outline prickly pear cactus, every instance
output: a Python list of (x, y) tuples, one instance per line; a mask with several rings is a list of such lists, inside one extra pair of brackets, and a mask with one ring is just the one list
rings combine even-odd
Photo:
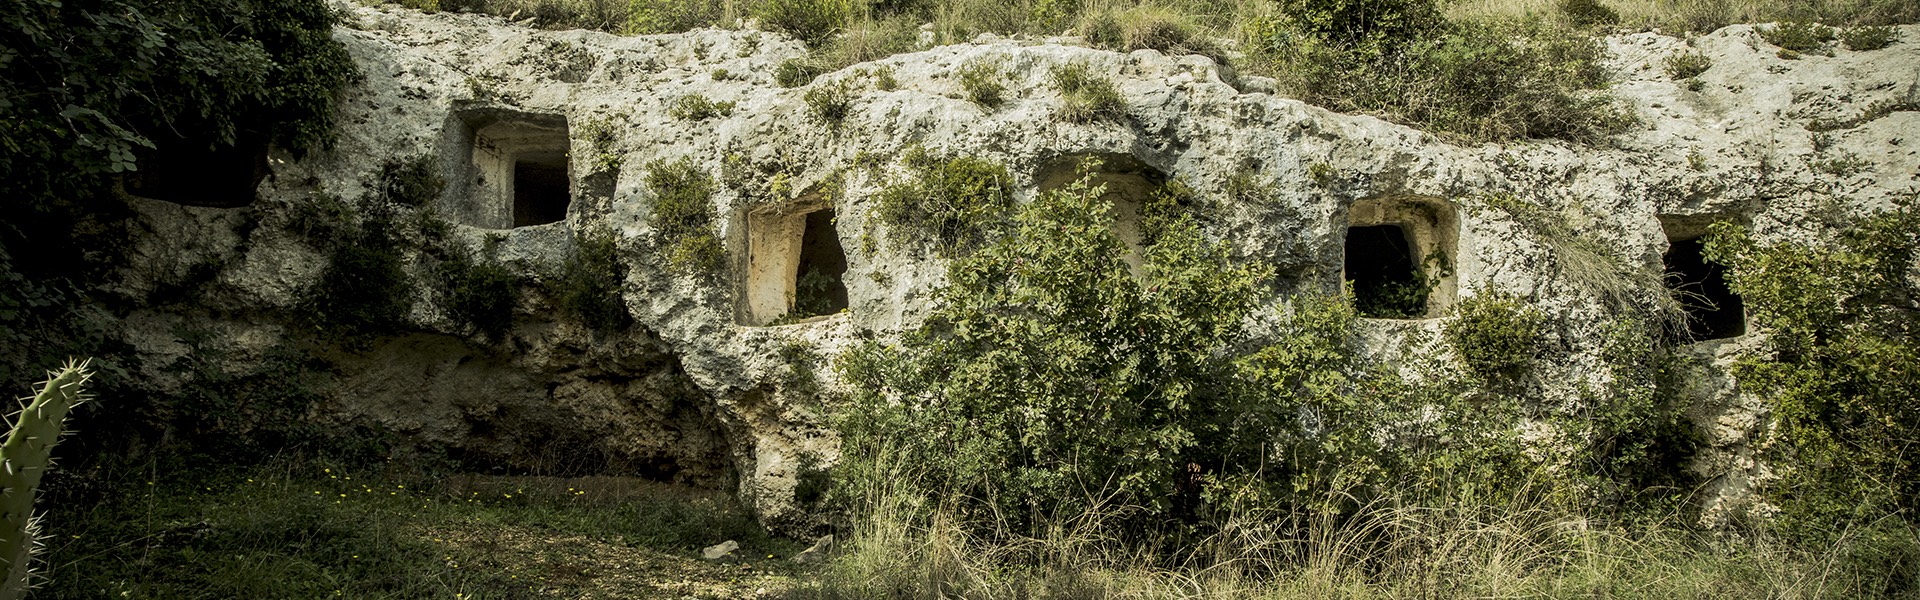
[(36, 543), (38, 524), (33, 515), (33, 500), (40, 480), (49, 464), (51, 451), (63, 431), (63, 423), (68, 411), (88, 399), (82, 388), (91, 375), (87, 362), (69, 362), (62, 369), (51, 374), (40, 393), (25, 403), (0, 451), (0, 525), (0, 568), (4, 569), (4, 580), (0, 582), (0, 600), (16, 600), (24, 597), (28, 588), (29, 562)]

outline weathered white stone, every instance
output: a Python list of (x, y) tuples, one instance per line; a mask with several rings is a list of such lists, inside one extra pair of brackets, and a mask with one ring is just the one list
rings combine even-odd
[[(855, 166), (856, 155), (895, 157), (914, 146), (1004, 162), (1027, 202), (1047, 172), (1073, 156), (1119, 156), (1184, 182), (1219, 207), (1206, 232), (1230, 244), (1237, 259), (1273, 263), (1280, 291), (1331, 290), (1340, 280), (1343, 235), (1354, 203), (1416, 199), (1455, 207), (1455, 295), (1464, 298), (1496, 289), (1526, 297), (1569, 325), (1545, 343), (1566, 350), (1538, 376), (1548, 406), (1572, 406), (1606, 381), (1599, 351), (1609, 306), (1573, 274), (1557, 245), (1476, 196), (1505, 193), (1565, 220), (1576, 234), (1601, 241), (1612, 261), (1657, 272), (1667, 241), (1661, 220), (1732, 218), (1750, 223), (1762, 241), (1792, 240), (1807, 231), (1800, 216), (1830, 199), (1853, 211), (1885, 206), (1920, 183), (1920, 112), (1896, 112), (1850, 127), (1816, 134), (1809, 122), (1854, 120), (1877, 103), (1920, 97), (1920, 27), (1903, 27), (1903, 40), (1886, 49), (1783, 60), (1746, 25), (1685, 40), (1647, 32), (1608, 38), (1617, 93), (1642, 121), (1634, 130), (1596, 146), (1549, 141), (1464, 145), (1368, 116), (1339, 114), (1276, 95), (1271, 80), (1226, 74), (1208, 57), (1128, 53), (993, 37), (891, 57), (824, 75), (808, 87), (783, 90), (771, 81), (777, 64), (805, 53), (801, 44), (771, 32), (718, 30), (630, 38), (586, 31), (538, 31), (486, 16), (339, 3), (350, 23), (336, 32), (366, 76), (345, 97), (336, 147), (299, 159), (277, 153), (259, 203), (240, 209), (192, 208), (139, 199), (132, 204), (151, 235), (138, 238), (116, 294), (144, 298), (210, 260), (224, 264), (204, 293), (220, 310), (159, 308), (129, 322), (127, 338), (157, 360), (186, 352), (168, 322), (232, 322), (222, 339), (282, 335), (285, 326), (239, 316), (297, 309), (326, 260), (283, 227), (289, 207), (319, 193), (352, 200), (372, 191), (384, 161), (430, 155), (452, 180), (433, 208), (457, 223), (454, 235), (477, 245), (493, 235), (502, 258), (533, 281), (553, 281), (578, 232), (613, 231), (628, 272), (620, 297), (638, 322), (630, 333), (603, 338), (562, 316), (550, 296), (529, 295), (509, 341), (486, 347), (460, 331), (424, 293), (412, 319), (424, 331), (330, 358), (343, 367), (322, 419), (367, 420), (422, 440), (450, 443), (485, 456), (541, 451), (544, 437), (563, 431), (609, 457), (670, 456), (695, 481), (737, 473), (739, 492), (769, 523), (804, 528), (807, 518), (792, 496), (803, 470), (833, 463), (837, 446), (779, 349), (803, 343), (823, 357), (811, 369), (833, 385), (830, 358), (864, 334), (896, 332), (916, 324), (944, 279), (944, 262), (921, 249), (893, 244), (874, 217), (875, 191), (905, 175), (897, 165), (872, 174)], [(772, 328), (741, 323), (750, 212), (791, 202), (832, 204), (848, 266), (849, 311)], [(474, 114), (544, 115), (565, 119), (570, 137), (572, 204), (560, 223), (501, 230), (501, 207), (474, 205), (500, 193), (473, 194)], [(714, 178), (732, 275), (708, 278), (672, 274), (651, 246), (654, 194), (644, 182), (647, 163), (685, 158)], [(1706, 397), (1694, 411), (1709, 444), (1696, 468), (1709, 483), (1710, 521), (1724, 519), (1766, 469), (1752, 459), (1765, 416), (1758, 400), (1735, 393), (1722, 372), (1733, 352), (1757, 346), (1752, 336), (1702, 347), (1717, 368), (1701, 374)], [(1123, 123), (1074, 124), (1063, 120), (1049, 69), (1078, 61), (1115, 80), (1128, 105)], [(990, 111), (967, 102), (954, 71), (973, 60), (998, 60), (1007, 88), (1005, 105)], [(810, 116), (807, 90), (844, 81), (855, 90), (851, 114), (837, 126)], [(1697, 92), (1665, 75), (1662, 61), (1689, 48), (1713, 60)], [(736, 103), (732, 114), (697, 122), (673, 119), (667, 108), (685, 94)], [(1432, 340), (1439, 321), (1369, 324), (1377, 348), (1396, 346), (1415, 330)], [(1244, 171), (1271, 188), (1266, 203), (1228, 201), (1227, 181)], [(1863, 165), (1844, 177), (1820, 172), (1814, 164), (1849, 156)], [(869, 71), (891, 67), (899, 89), (878, 91)], [(583, 130), (610, 126), (613, 142), (598, 148)], [(602, 154), (618, 160), (611, 173), (595, 172)], [(1530, 427), (1537, 438), (1565, 434)]]

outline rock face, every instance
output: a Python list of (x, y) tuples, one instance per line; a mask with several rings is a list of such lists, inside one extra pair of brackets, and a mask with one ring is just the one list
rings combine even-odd
[[(1237, 258), (1275, 264), (1279, 291), (1335, 289), (1341, 279), (1349, 227), (1398, 225), (1419, 249), (1446, 251), (1455, 267), (1425, 315), (1438, 318), (1455, 299), (1498, 290), (1526, 297), (1567, 322), (1564, 361), (1543, 367), (1541, 398), (1570, 406), (1608, 377), (1598, 357), (1613, 293), (1580, 273), (1556, 238), (1491, 198), (1514, 198), (1606, 249), (1605, 260), (1657, 274), (1671, 241), (1689, 240), (1720, 218), (1748, 223), (1763, 242), (1804, 236), (1802, 216), (1829, 204), (1856, 211), (1886, 206), (1920, 180), (1920, 26), (1887, 49), (1784, 60), (1747, 25), (1687, 40), (1650, 33), (1610, 37), (1616, 90), (1643, 123), (1599, 148), (1553, 141), (1465, 146), (1372, 117), (1338, 114), (1273, 94), (1270, 80), (1234, 77), (1206, 57), (1100, 51), (1066, 43), (986, 39), (895, 56), (824, 75), (800, 89), (774, 85), (776, 67), (805, 50), (776, 33), (716, 30), (641, 37), (529, 30), (491, 17), (340, 4), (349, 24), (336, 32), (366, 76), (347, 93), (336, 148), (299, 159), (275, 150), (256, 202), (245, 208), (203, 208), (132, 198), (142, 229), (115, 292), (153, 307), (127, 320), (126, 338), (156, 365), (197, 352), (178, 332), (199, 330), (237, 366), (302, 333), (287, 320), (327, 267), (327, 257), (301, 240), (294, 214), (324, 196), (367, 210), (387, 162), (425, 157), (448, 185), (421, 210), (452, 222), (448, 236), (488, 248), (538, 291), (559, 278), (582, 235), (610, 233), (625, 273), (616, 294), (635, 322), (619, 332), (598, 332), (562, 311), (554, 293), (523, 293), (505, 339), (488, 340), (455, 323), (439, 300), (420, 290), (405, 333), (330, 353), (322, 423), (369, 423), (484, 463), (547, 471), (614, 471), (709, 485), (734, 485), (770, 525), (806, 526), (795, 488), (837, 454), (814, 401), (815, 377), (831, 379), (830, 358), (858, 338), (913, 327), (945, 273), (935, 254), (889, 242), (875, 215), (875, 191), (907, 175), (897, 159), (913, 148), (990, 159), (1008, 166), (1022, 202), (1071, 178), (1082, 157), (1102, 157), (1109, 194), (1133, 195), (1144, 182), (1178, 178), (1214, 207), (1206, 232), (1231, 244)], [(727, 263), (721, 274), (681, 275), (654, 244), (657, 191), (646, 182), (649, 163), (684, 160), (712, 178)], [(1730, 516), (1763, 470), (1752, 458), (1762, 407), (1709, 367), (1695, 415), (1709, 443), (1697, 467), (1710, 483), (1709, 520)], [(1114, 80), (1127, 105), (1124, 119), (1080, 124), (1064, 119), (1050, 69), (1079, 62)], [(844, 312), (773, 326), (807, 265), (831, 264), (833, 249), (844, 257)], [(969, 103), (955, 71), (967, 63), (994, 65), (1009, 92), (994, 110)], [(1411, 334), (1438, 331), (1440, 318), (1369, 322), (1369, 337), (1383, 352)], [(1696, 86), (1668, 79), (1662, 61), (1687, 50), (1713, 61)], [(731, 112), (695, 120), (671, 115), (687, 96), (733, 103)], [(845, 90), (845, 118), (825, 120), (808, 104), (810, 91)], [(1722, 365), (1751, 335), (1704, 342), (1694, 350)], [(1257, 202), (1231, 192), (1235, 181), (1257, 183)], [(154, 300), (191, 284), (192, 302)], [(178, 385), (177, 377), (152, 372), (153, 386)], [(418, 260), (407, 264), (417, 279), (433, 276)]]

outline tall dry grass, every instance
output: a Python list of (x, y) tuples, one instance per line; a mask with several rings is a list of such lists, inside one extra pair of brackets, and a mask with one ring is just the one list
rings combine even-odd
[(1695, 531), (1680, 515), (1613, 523), (1565, 506), (1544, 484), (1526, 486), (1507, 501), (1451, 506), (1432, 493), (1402, 492), (1364, 502), (1353, 512), (1304, 518), (1246, 505), (1213, 525), (1211, 534), (1171, 547), (1171, 540), (1113, 528), (1132, 509), (1108, 504), (1080, 514), (1060, 515), (1032, 536), (1011, 532), (990, 515), (968, 514), (964, 497), (930, 501), (913, 469), (897, 464), (869, 464), (889, 476), (849, 496), (840, 550), (818, 579), (796, 591), (797, 597), (818, 599), (917, 598), (1367, 599), (1496, 598), (1836, 598), (1911, 597), (1920, 590), (1901, 589), (1895, 569), (1914, 566), (1884, 556), (1911, 556), (1920, 545), (1920, 531), (1896, 517), (1845, 527), (1830, 547), (1810, 550), (1755, 529), (1737, 533)]
[[(1909, 0), (1601, 0), (1602, 4), (1614, 10), (1620, 17), (1620, 26), (1631, 28), (1658, 28), (1676, 33), (1689, 31), (1708, 32), (1728, 25), (1744, 23), (1764, 23), (1788, 20), (1812, 20), (1834, 25), (1876, 25), (1920, 22), (1920, 3)], [(1447, 13), (1450, 18), (1463, 19), (1523, 17), (1563, 18), (1560, 6), (1564, 0), (1458, 0), (1447, 5)]]

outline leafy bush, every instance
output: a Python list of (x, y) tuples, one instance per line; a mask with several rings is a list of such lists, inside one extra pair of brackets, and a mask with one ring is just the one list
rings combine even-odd
[(810, 47), (819, 47), (855, 14), (855, 5), (849, 0), (767, 0), (758, 7), (758, 15), (763, 22), (804, 42)]
[(776, 68), (775, 81), (780, 87), (787, 88), (805, 86), (824, 71), (802, 58), (791, 58), (784, 61)]
[(1405, 44), (1427, 38), (1434, 32), (1443, 28), (1444, 20), (1437, 0), (1280, 0), (1281, 13), (1288, 16), (1290, 29), (1302, 35), (1345, 50), (1357, 52), (1364, 56), (1377, 56)]
[(632, 34), (652, 34), (679, 33), (703, 27), (723, 24), (725, 4), (695, 0), (628, 0), (626, 17), (621, 26), (621, 32)]
[(958, 71), (958, 77), (968, 99), (985, 110), (992, 110), (1002, 104), (1005, 87), (1000, 80), (1001, 59), (997, 58), (975, 58), (963, 64)]
[(689, 94), (678, 97), (669, 108), (669, 115), (677, 119), (685, 120), (698, 121), (714, 117), (722, 117), (731, 115), (735, 107), (735, 103), (730, 101), (715, 102), (697, 94)]
[(1015, 218), (1016, 232), (949, 266), (950, 287), (940, 291), (930, 320), (895, 346), (871, 342), (851, 352), (838, 364), (852, 392), (852, 407), (836, 411), (848, 448), (868, 449), (906, 439), (911, 464), (926, 465), (935, 480), (927, 492), (984, 504), (1022, 533), (1049, 514), (1073, 514), (1106, 500), (1154, 508), (1144, 519), (1171, 513), (1170, 499), (1192, 481), (1184, 475), (1215, 401), (1211, 393), (1232, 368), (1220, 352), (1252, 307), (1260, 269), (1228, 262), (1225, 245), (1206, 240), (1190, 220), (1173, 216), (1156, 244), (1146, 250), (1144, 276), (1136, 280), (1123, 258), (1127, 250), (1110, 229), (1111, 210), (1100, 189), (1082, 182), (1043, 194)]
[(1841, 33), (1839, 37), (1846, 48), (1853, 51), (1870, 51), (1884, 48), (1895, 42), (1899, 37), (1900, 32), (1897, 28), (1890, 26), (1862, 26), (1845, 28)]
[(656, 161), (647, 165), (646, 182), (656, 197), (651, 218), (659, 246), (666, 248), (669, 269), (684, 274), (711, 273), (722, 267), (724, 252), (720, 245), (717, 230), (717, 213), (712, 201), (713, 184), (710, 176), (696, 168), (690, 159), (683, 158), (676, 162)]
[(616, 239), (611, 232), (588, 232), (576, 237), (571, 253), (564, 265), (559, 284), (559, 297), (560, 305), (595, 331), (608, 332), (623, 330), (632, 322), (622, 295), (623, 284), (626, 277), (626, 269), (620, 260)]
[(1575, 27), (1588, 27), (1619, 24), (1620, 15), (1614, 10), (1598, 0), (1559, 0), (1556, 6), (1560, 13), (1565, 16)]
[(1787, 51), (1803, 53), (1817, 52), (1823, 48), (1826, 43), (1835, 39), (1835, 30), (1819, 24), (1799, 21), (1785, 21), (1769, 27), (1762, 27), (1757, 30), (1763, 39)]
[(1012, 179), (1003, 165), (970, 156), (941, 157), (930, 154), (924, 148), (914, 147), (904, 157), (904, 163), (913, 174), (911, 181), (889, 185), (878, 193), (878, 217), (902, 240), (935, 241), (941, 252), (951, 254), (968, 252), (984, 242), (1005, 217), (1013, 202)]
[(436, 269), (445, 287), (447, 306), (450, 315), (457, 321), (472, 327), (478, 332), (492, 340), (501, 341), (511, 327), (520, 279), (511, 269), (483, 253), (457, 251), (442, 260)]
[(1765, 351), (1741, 359), (1732, 370), (1743, 391), (1766, 398), (1781, 442), (1770, 447), (1783, 475), (1766, 493), (1787, 512), (1789, 527), (1806, 532), (1896, 511), (1920, 510), (1920, 468), (1905, 447), (1920, 435), (1920, 412), (1912, 409), (1920, 399), (1920, 314), (1912, 310), (1913, 298), (1920, 298), (1920, 286), (1908, 273), (1920, 249), (1920, 213), (1915, 199), (1906, 199), (1889, 211), (1832, 225), (1838, 231), (1831, 242), (1759, 244), (1741, 227), (1718, 223), (1711, 230), (1704, 249), (1709, 259), (1729, 266), (1729, 284), (1742, 298), (1752, 322), (1767, 333)]
[(1220, 62), (1226, 62), (1222, 50), (1195, 26), (1189, 16), (1164, 7), (1149, 5), (1140, 5), (1117, 11), (1096, 9), (1083, 14), (1080, 21), (1082, 34), (1088, 42), (1097, 47), (1123, 52), (1145, 49), (1151, 49), (1170, 54), (1198, 54), (1211, 57)]
[(395, 333), (406, 326), (413, 303), (413, 289), (403, 265), (404, 249), (395, 224), (390, 217), (376, 215), (367, 217), (348, 242), (333, 246), (327, 266), (310, 292), (311, 304), (309, 315), (312, 325), (326, 335), (339, 338), (351, 345), (363, 344), (369, 337)]
[(815, 118), (835, 126), (840, 125), (851, 111), (852, 106), (854, 85), (847, 79), (842, 79), (817, 86), (807, 92), (804, 97), (809, 107), (811, 115)]
[(386, 199), (405, 207), (418, 208), (426, 206), (437, 199), (445, 184), (436, 160), (431, 154), (424, 154), (411, 159), (386, 161), (383, 165), (380, 179), (381, 191)]
[(1087, 123), (1103, 119), (1120, 119), (1126, 116), (1126, 103), (1110, 80), (1090, 73), (1088, 65), (1083, 62), (1075, 62), (1052, 69), (1052, 79), (1063, 95), (1061, 113), (1062, 117), (1071, 122)]
[[(1539, 22), (1508, 24), (1469, 22), (1448, 24), (1415, 17), (1411, 13), (1372, 28), (1377, 34), (1325, 33), (1287, 21), (1264, 20), (1253, 25), (1253, 55), (1269, 62), (1281, 83), (1307, 101), (1339, 110), (1381, 113), (1392, 119), (1472, 139), (1557, 138), (1593, 141), (1624, 129), (1633, 122), (1631, 113), (1601, 91), (1608, 81), (1601, 65), (1605, 49), (1590, 36), (1556, 29)], [(1397, 23), (1426, 22), (1425, 29), (1410, 31)]]
[(1445, 325), (1445, 338), (1471, 372), (1488, 382), (1512, 381), (1528, 372), (1535, 358), (1536, 346), (1545, 318), (1539, 311), (1510, 295), (1498, 292), (1484, 292), (1461, 301), (1457, 308), (1455, 318)]
[(1712, 60), (1699, 52), (1682, 52), (1671, 55), (1664, 60), (1665, 70), (1670, 79), (1677, 81), (1694, 78), (1711, 68)]

